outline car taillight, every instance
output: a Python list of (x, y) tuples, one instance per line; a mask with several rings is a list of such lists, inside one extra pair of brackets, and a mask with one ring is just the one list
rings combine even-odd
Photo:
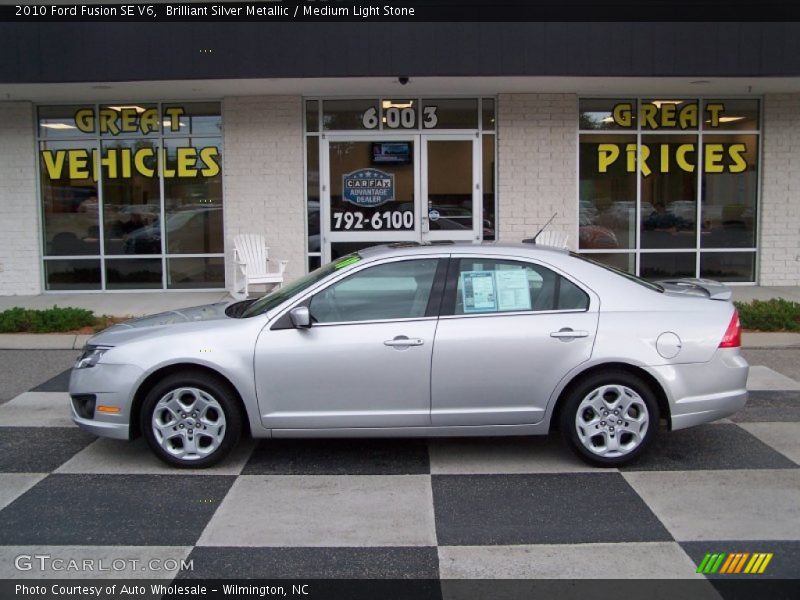
[(735, 348), (741, 346), (741, 329), (738, 311), (735, 309), (730, 322), (719, 346), (719, 348)]

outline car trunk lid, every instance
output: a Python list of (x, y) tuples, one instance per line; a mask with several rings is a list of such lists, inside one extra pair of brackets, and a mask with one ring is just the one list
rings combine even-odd
[(719, 282), (713, 280), (698, 278), (680, 278), (676, 279), (660, 280), (656, 282), (663, 287), (665, 292), (674, 295), (705, 297), (714, 300), (729, 301), (732, 296), (732, 290), (727, 286)]

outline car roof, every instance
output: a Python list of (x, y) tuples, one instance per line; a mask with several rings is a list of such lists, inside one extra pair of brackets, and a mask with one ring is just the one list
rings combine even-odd
[(533, 243), (516, 243), (487, 241), (478, 243), (441, 241), (439, 242), (402, 242), (373, 246), (357, 251), (363, 259), (377, 259), (388, 257), (450, 253), (497, 254), (507, 254), (511, 256), (524, 256), (545, 258), (545, 256), (560, 257), (568, 254), (568, 250), (544, 245), (537, 245)]

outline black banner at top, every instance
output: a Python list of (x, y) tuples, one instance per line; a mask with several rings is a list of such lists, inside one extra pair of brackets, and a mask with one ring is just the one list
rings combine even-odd
[(758, 3), (747, 0), (617, 0), (606, 3), (593, 0), (454, 0), (273, 0), (265, 2), (124, 2), (100, 4), (58, 4), (50, 2), (32, 2), (0, 6), (0, 20), (8, 22), (233, 22), (241, 21), (266, 22), (509, 22), (529, 21), (542, 22), (633, 22), (637, 21), (692, 22), (800, 21), (800, 3), (796, 0), (770, 0)]

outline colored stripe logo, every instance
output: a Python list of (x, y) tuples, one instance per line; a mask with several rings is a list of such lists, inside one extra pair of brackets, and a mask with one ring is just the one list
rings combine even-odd
[(697, 568), (696, 572), (704, 574), (763, 574), (773, 557), (774, 553), (706, 553), (703, 559)]

